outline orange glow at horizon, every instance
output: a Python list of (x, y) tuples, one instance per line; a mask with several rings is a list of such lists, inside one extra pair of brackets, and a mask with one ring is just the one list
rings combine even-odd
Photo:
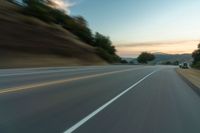
[(140, 53), (145, 51), (146, 52), (157, 53), (157, 52), (169, 54), (179, 54), (192, 53), (196, 48), (197, 50), (197, 46), (199, 42), (200, 41), (182, 41), (184, 42), (165, 43), (154, 43), (156, 44), (150, 43), (138, 44), (126, 45), (122, 45), (116, 46), (117, 52), (118, 50), (118, 55), (120, 55), (122, 57), (135, 57), (139, 55)]

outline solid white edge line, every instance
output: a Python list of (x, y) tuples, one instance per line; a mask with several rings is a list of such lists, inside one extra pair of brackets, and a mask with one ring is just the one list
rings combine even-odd
[(123, 95), (132, 89), (143, 81), (150, 76), (156, 72), (158, 71), (156, 70), (147, 75), (131, 86), (124, 91), (122, 92), (118, 95), (103, 105), (93, 112), (87, 116), (71, 127), (65, 131), (63, 132), (66, 133), (71, 133), (77, 129), (89, 120), (100, 112), (108, 106), (118, 99)]

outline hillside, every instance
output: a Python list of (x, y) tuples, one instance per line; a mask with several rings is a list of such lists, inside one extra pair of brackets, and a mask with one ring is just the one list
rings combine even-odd
[(31, 67), (52, 66), (75, 65), (91, 65), (106, 64), (106, 62), (98, 56), (95, 48), (87, 44), (82, 42), (78, 37), (69, 32), (58, 25), (54, 24), (47, 24), (36, 18), (31, 17), (20, 14), (20, 8), (6, 1), (2, 0), (0, 2), (0, 41), (1, 39), (0, 46), (0, 67)]

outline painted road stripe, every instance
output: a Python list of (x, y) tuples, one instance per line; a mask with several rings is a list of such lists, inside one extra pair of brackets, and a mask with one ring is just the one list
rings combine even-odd
[(158, 72), (156, 71), (158, 70), (154, 71), (144, 77), (134, 84), (118, 95), (103, 105), (93, 112), (87, 116), (71, 127), (65, 131), (63, 132), (66, 133), (71, 133), (77, 129), (89, 120), (100, 112), (108, 106), (118, 99), (126, 93), (132, 89), (143, 81), (150, 76), (156, 72)]
[(65, 83), (74, 81), (78, 80), (82, 80), (85, 79), (98, 77), (103, 76), (119, 73), (125, 72), (129, 71), (143, 69), (141, 68), (133, 68), (135, 69), (131, 68), (133, 69), (119, 70), (121, 71), (115, 71), (103, 73), (90, 75), (78, 77), (66, 79), (51, 81), (49, 82), (39, 83), (27, 85), (16, 87), (8, 88), (4, 89), (0, 89), (0, 94), (10, 93), (13, 92), (17, 92), (19, 91), (31, 89), (41, 87), (52, 85)]
[(25, 72), (19, 73), (21, 72), (17, 73), (12, 74), (14, 73), (6, 74), (0, 74), (0, 77), (4, 77), (17, 76), (33, 75), (44, 74), (60, 73), (67, 72), (82, 71), (92, 70), (97, 69), (95, 70), (105, 69), (103, 68), (97, 68), (99, 69), (93, 68), (88, 68), (78, 69), (74, 68), (76, 69), (71, 69), (57, 70), (47, 70), (36, 72)]

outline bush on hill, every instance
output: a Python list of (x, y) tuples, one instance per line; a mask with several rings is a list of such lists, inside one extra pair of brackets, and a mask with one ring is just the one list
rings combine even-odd
[(193, 63), (193, 67), (199, 68), (200, 70), (200, 43), (198, 46), (198, 49), (193, 52), (192, 56), (194, 60)]
[(72, 17), (68, 15), (63, 11), (52, 7), (53, 2), (49, 0), (23, 0), (24, 5), (23, 8), (23, 14), (35, 17), (47, 23), (52, 23), (60, 25), (65, 29), (70, 31), (72, 33), (79, 37), (82, 41), (97, 48), (97, 53), (104, 59), (109, 62), (119, 62), (120, 58), (116, 55), (116, 51), (114, 46), (112, 46), (112, 43), (109, 38), (99, 33), (97, 33), (94, 35), (89, 27), (87, 22), (82, 16)]

